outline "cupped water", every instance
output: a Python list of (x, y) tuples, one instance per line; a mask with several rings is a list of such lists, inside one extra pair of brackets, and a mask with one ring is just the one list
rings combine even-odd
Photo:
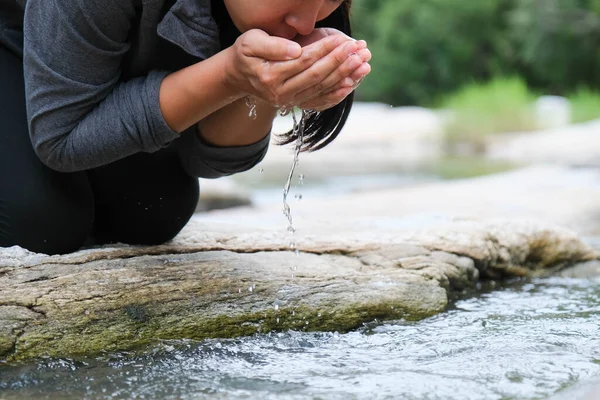
[(344, 334), (334, 333), (281, 332), (227, 340), (163, 342), (143, 357), (122, 353), (81, 360), (50, 359), (26, 366), (0, 366), (0, 399), (198, 399), (211, 398), (302, 399), (407, 399), (474, 400), (543, 399), (580, 381), (600, 375), (600, 278), (586, 280), (556, 277), (512, 282), (503, 287), (459, 299), (446, 312), (419, 322), (398, 321), (366, 326), (358, 331)]

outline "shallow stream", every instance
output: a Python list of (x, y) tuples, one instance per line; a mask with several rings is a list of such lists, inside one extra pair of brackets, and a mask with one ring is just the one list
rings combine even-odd
[(272, 399), (407, 399), (474, 400), (543, 399), (580, 381), (600, 375), (600, 278), (587, 280), (557, 277), (513, 282), (492, 291), (484, 289), (474, 297), (468, 294), (454, 303), (447, 312), (419, 322), (400, 321), (369, 325), (358, 331), (345, 334), (331, 333), (281, 332), (232, 340), (209, 340), (201, 342), (165, 342), (156, 347), (150, 355), (136, 357), (123, 353), (85, 360), (46, 360), (37, 364), (19, 367), (0, 366), (0, 398), (7, 399), (203, 399), (207, 398)]

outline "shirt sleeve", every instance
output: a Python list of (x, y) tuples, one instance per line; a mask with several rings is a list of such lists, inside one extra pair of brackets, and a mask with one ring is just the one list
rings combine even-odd
[(268, 150), (271, 134), (267, 134), (264, 138), (259, 141), (249, 145), (243, 146), (221, 147), (213, 146), (203, 142), (194, 126), (183, 133), (181, 139), (173, 144), (177, 149), (184, 169), (189, 175), (199, 177), (212, 179), (248, 170), (260, 162), (265, 156)]
[(128, 36), (136, 12), (132, 0), (27, 0), (24, 18), (24, 68), (28, 118), (31, 140), (38, 157), (51, 168), (63, 172), (72, 172), (101, 166), (141, 151), (153, 152), (165, 147), (180, 135), (166, 124), (159, 105), (159, 87), (168, 72), (159, 70), (125, 82), (120, 80), (123, 57), (130, 48)]

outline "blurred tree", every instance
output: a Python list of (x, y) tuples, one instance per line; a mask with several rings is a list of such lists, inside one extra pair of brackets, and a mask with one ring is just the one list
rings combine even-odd
[(600, 88), (600, 0), (520, 0), (509, 16), (510, 36), (518, 52), (520, 71), (531, 85), (550, 93), (561, 94), (572, 91), (581, 86)]
[(498, 75), (511, 76), (517, 74), (523, 76), (529, 84), (547, 93), (560, 94), (580, 86), (600, 88), (600, 0), (353, 0), (353, 20), (355, 37), (366, 39), (373, 54), (373, 71), (359, 89), (357, 99), (372, 101), (381, 101), (396, 105), (416, 104), (431, 105), (443, 94), (451, 92), (468, 83), (488, 80)]
[(506, 60), (511, 59), (509, 39), (502, 34), (506, 31), (504, 15), (508, 9), (509, 0), (489, 0), (483, 1), (461, 0), (355, 0), (354, 15), (355, 36), (366, 38), (373, 53), (373, 72), (359, 92), (359, 98), (387, 102), (394, 105), (409, 104), (430, 104), (439, 94), (454, 90), (468, 81), (489, 79), (493, 74), (505, 73)]

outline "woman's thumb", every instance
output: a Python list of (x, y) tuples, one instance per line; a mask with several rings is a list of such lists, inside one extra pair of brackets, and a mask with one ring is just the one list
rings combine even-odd
[(282, 38), (274, 36), (270, 36), (264, 32), (259, 30), (247, 31), (248, 36), (246, 39), (253, 44), (250, 47), (250, 55), (274, 61), (280, 61), (291, 60), (299, 57), (302, 53), (302, 48), (298, 43)]

